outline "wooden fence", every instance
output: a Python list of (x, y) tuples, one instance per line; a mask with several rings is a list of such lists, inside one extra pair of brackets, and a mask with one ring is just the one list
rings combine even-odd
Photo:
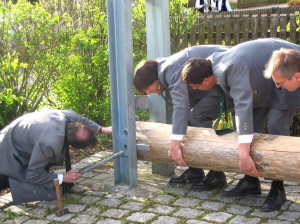
[(187, 32), (183, 35), (179, 43), (172, 42), (172, 51), (177, 52), (188, 46), (203, 44), (216, 44), (235, 45), (250, 40), (260, 38), (274, 37), (287, 40), (297, 44), (300, 34), (296, 19), (296, 13), (286, 14), (264, 14), (260, 13), (254, 14), (252, 12), (248, 14), (230, 13), (232, 14), (224, 13), (210, 13), (202, 14), (197, 20), (194, 26)]

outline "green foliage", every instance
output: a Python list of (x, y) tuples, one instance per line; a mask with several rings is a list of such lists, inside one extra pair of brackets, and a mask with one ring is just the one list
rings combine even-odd
[(33, 7), (33, 5), (23, 0), (21, 0), (16, 4), (8, 3), (7, 5), (2, 2), (0, 4), (0, 52), (2, 56), (0, 64), (0, 105), (2, 112), (0, 116), (0, 126), (4, 126), (14, 118), (24, 113), (37, 110), (44, 98), (48, 97), (51, 84), (59, 78), (59, 75), (56, 68), (57, 64), (57, 59), (56, 48), (58, 45), (57, 37), (58, 31), (55, 27), (58, 22), (57, 18), (52, 16), (40, 6)]

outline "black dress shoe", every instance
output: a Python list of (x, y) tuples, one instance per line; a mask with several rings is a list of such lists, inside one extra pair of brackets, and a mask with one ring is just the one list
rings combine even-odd
[(188, 169), (181, 175), (176, 177), (172, 177), (169, 182), (170, 185), (182, 184), (191, 183), (195, 183), (201, 181), (205, 176), (205, 174), (203, 170), (201, 169), (198, 170), (201, 171), (196, 173)]
[(280, 209), (285, 202), (286, 200), (286, 194), (284, 188), (281, 192), (278, 188), (271, 188), (269, 193), (267, 197), (262, 206), (261, 211), (264, 212), (269, 212), (274, 211)]
[(226, 186), (227, 184), (226, 177), (224, 173), (220, 175), (216, 176), (214, 173), (214, 171), (210, 171), (207, 175), (205, 179), (192, 185), (192, 188), (190, 188), (194, 191), (209, 191), (213, 190), (217, 188), (222, 188)]
[(222, 192), (222, 195), (228, 197), (235, 197), (244, 195), (248, 194), (255, 195), (261, 194), (260, 180), (254, 183), (253, 183), (246, 181), (243, 177), (233, 189), (227, 189)]

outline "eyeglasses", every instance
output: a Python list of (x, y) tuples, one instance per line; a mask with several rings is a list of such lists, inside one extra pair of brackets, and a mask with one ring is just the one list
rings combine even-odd
[(277, 88), (281, 88), (283, 84), (286, 80), (282, 81), (284, 82), (278, 83), (275, 82), (275, 84)]

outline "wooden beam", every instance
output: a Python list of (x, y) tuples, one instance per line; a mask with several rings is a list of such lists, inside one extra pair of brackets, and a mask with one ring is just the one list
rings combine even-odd
[[(213, 129), (193, 127), (188, 127), (188, 131), (182, 142), (182, 147), (183, 157), (188, 166), (201, 168), (211, 170), (238, 173), (243, 173), (239, 167), (239, 154), (237, 133), (234, 132), (221, 136), (216, 135)], [(300, 181), (300, 138), (296, 137), (261, 134), (254, 134), (254, 137), (250, 154), (254, 161), (261, 176), (263, 177), (281, 180)], [(137, 144), (144, 144), (150, 146), (150, 151), (142, 151), (138, 150), (138, 159), (148, 161), (154, 162), (175, 164), (173, 160), (168, 157), (168, 151), (170, 143), (170, 138), (172, 126), (168, 124), (155, 123), (151, 122), (136, 122), (137, 129), (136, 134), (136, 138)]]

